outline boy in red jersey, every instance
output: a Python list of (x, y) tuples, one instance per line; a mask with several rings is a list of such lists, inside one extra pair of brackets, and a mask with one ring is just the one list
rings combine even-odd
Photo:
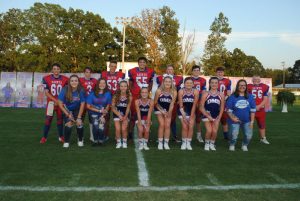
[[(119, 87), (119, 82), (125, 79), (125, 74), (119, 71), (116, 71), (117, 67), (117, 61), (110, 61), (109, 67), (109, 71), (103, 71), (101, 75), (101, 78), (103, 78), (106, 80), (108, 88), (110, 91), (113, 96)], [(106, 118), (105, 131), (104, 130), (106, 140), (108, 139), (109, 129), (110, 129), (109, 125), (110, 115), (110, 111), (107, 112)]]
[(205, 79), (201, 77), (200, 78), (201, 68), (199, 65), (194, 65), (192, 68), (192, 74), (191, 78), (192, 78), (194, 84), (194, 88), (198, 90), (199, 94), (199, 96), (196, 111), (196, 121), (197, 135), (197, 139), (200, 143), (204, 143), (204, 141), (201, 135), (201, 122), (202, 114), (200, 110), (200, 104), (201, 96), (203, 91), (206, 91), (206, 79)]
[[(144, 57), (140, 57), (138, 60), (138, 67), (132, 68), (134, 69), (129, 70), (128, 74), (129, 78), (129, 88), (132, 94), (132, 101), (133, 103), (136, 101), (135, 100), (139, 99), (140, 93), (140, 89), (144, 87), (148, 87), (148, 91), (152, 91), (153, 79), (155, 73), (153, 69), (147, 67), (147, 59)], [(132, 135), (135, 122), (136, 113), (135, 104), (132, 104), (131, 105), (131, 115), (129, 127), (129, 139), (132, 139), (133, 135)]]
[(256, 104), (256, 109), (255, 118), (257, 122), (259, 128), (260, 138), (261, 138), (260, 141), (265, 144), (271, 144), (267, 141), (266, 136), (266, 119), (265, 104), (267, 103), (268, 99), (269, 86), (265, 84), (261, 83), (261, 81), (260, 76), (256, 75), (254, 75), (252, 79), (253, 84), (248, 84), (248, 93), (252, 94), (254, 97)]
[[(175, 88), (176, 86), (177, 92), (182, 88), (183, 81), (183, 77), (178, 75), (174, 75), (174, 67), (172, 64), (168, 64), (166, 70), (166, 74), (157, 76), (156, 82), (157, 82), (158, 87), (161, 85), (163, 80), (165, 76), (169, 76), (172, 77)], [(176, 126), (177, 107), (177, 101), (176, 101), (173, 108), (171, 122), (171, 129), (173, 137), (173, 139), (177, 142), (181, 142), (181, 140), (177, 137)]]
[[(231, 81), (227, 78), (224, 77), (224, 72), (225, 68), (223, 67), (217, 67), (216, 70), (216, 75), (218, 78), (219, 79), (218, 90), (219, 91), (224, 94), (225, 99), (225, 103), (227, 99), (231, 94)], [(221, 123), (223, 128), (223, 135), (225, 140), (228, 140), (228, 125), (227, 121), (228, 117), (227, 112), (223, 112), (221, 119)], [(226, 111), (226, 108), (225, 109)]]
[[(91, 77), (92, 69), (90, 67), (86, 67), (84, 70), (84, 77), (80, 78), (79, 77), (79, 81), (85, 92), (85, 98), (93, 91), (97, 83), (97, 81), (96, 79)], [(89, 119), (90, 135), (90, 140), (94, 142), (92, 130), (92, 126), (91, 119)], [(86, 112), (86, 108), (85, 106), (82, 116), (82, 120), (84, 121), (85, 116)]]
[(46, 118), (44, 127), (43, 136), (40, 141), (41, 144), (44, 144), (47, 140), (48, 135), (53, 117), (54, 113), (55, 112), (56, 112), (57, 120), (57, 126), (59, 137), (59, 141), (64, 142), (63, 131), (63, 125), (62, 112), (60, 108), (58, 106), (58, 96), (63, 87), (68, 84), (68, 78), (62, 75), (60, 75), (60, 66), (57, 62), (52, 65), (52, 74), (48, 75), (44, 77), (42, 82), (43, 82), (45, 89), (45, 94), (47, 98), (46, 113)]

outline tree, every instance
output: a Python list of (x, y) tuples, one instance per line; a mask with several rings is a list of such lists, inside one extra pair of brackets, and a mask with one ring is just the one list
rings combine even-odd
[(160, 33), (159, 37), (161, 44), (161, 49), (163, 53), (162, 64), (165, 66), (169, 64), (173, 64), (175, 68), (176, 73), (177, 72), (179, 71), (178, 66), (179, 68), (180, 54), (180, 43), (181, 39), (179, 36), (178, 30), (179, 28), (179, 24), (178, 19), (175, 18), (175, 12), (165, 5), (163, 8), (159, 9), (161, 17), (160, 22)]
[(300, 60), (296, 60), (294, 65), (293, 68), (288, 68), (288, 74), (290, 75), (289, 80), (288, 78), (289, 83), (300, 83)]
[(185, 27), (182, 35), (181, 44), (180, 59), (180, 63), (181, 67), (180, 72), (182, 75), (188, 75), (191, 73), (192, 67), (195, 64), (190, 62), (189, 63), (189, 58), (194, 49), (195, 37), (195, 29), (193, 33), (189, 33), (186, 37)]
[(228, 22), (228, 18), (221, 12), (218, 17), (214, 21), (210, 27), (211, 33), (208, 37), (208, 40), (207, 40), (205, 45), (204, 54), (202, 58), (202, 61), (204, 68), (203, 68), (205, 73), (210, 75), (214, 74), (216, 65), (217, 66), (224, 66), (228, 53), (227, 49), (225, 47), (226, 35), (230, 34), (232, 29), (230, 27)]

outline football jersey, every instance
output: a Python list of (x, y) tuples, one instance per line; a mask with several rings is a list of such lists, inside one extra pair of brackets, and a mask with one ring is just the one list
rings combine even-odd
[[(43, 82), (45, 89), (47, 89), (52, 96), (56, 99), (57, 99), (63, 87), (67, 85), (68, 83), (68, 78), (66, 76), (60, 75), (56, 79), (53, 74), (52, 74), (44, 77), (42, 82)], [(47, 101), (51, 101), (51, 99), (47, 98)]]
[(118, 85), (121, 80), (125, 79), (125, 74), (121, 72), (118, 72), (120, 71), (113, 73), (115, 74), (112, 74), (108, 71), (104, 71), (103, 73), (102, 71), (102, 75), (101, 77), (105, 79), (107, 82), (108, 87), (112, 94), (114, 94), (118, 88), (119, 87)]
[(221, 78), (223, 79), (219, 79), (218, 84), (218, 91), (219, 91), (225, 95), (223, 96), (227, 96), (227, 91), (231, 91), (231, 82), (230, 80), (226, 78)]
[(205, 79), (201, 77), (193, 77), (192, 75), (191, 79), (192, 78), (194, 84), (194, 88), (198, 90), (199, 92), (199, 102), (201, 97), (202, 91), (205, 91), (206, 89), (206, 79)]
[[(261, 83), (257, 85), (252, 84), (248, 84), (247, 89), (248, 87), (248, 93), (252, 94), (256, 102), (256, 106), (257, 105), (261, 104), (262, 100), (263, 102), (264, 96), (268, 96), (269, 86), (265, 84)], [(259, 110), (264, 110), (264, 108), (262, 108)]]
[(134, 97), (138, 97), (140, 93), (140, 89), (143, 87), (148, 87), (149, 84), (153, 82), (154, 72), (154, 70), (150, 68), (147, 67), (143, 70), (145, 71), (140, 71), (139, 67), (134, 67), (136, 68), (130, 69), (128, 73), (130, 81), (134, 82), (130, 90), (132, 94)]
[[(173, 80), (173, 83), (177, 90), (178, 92), (182, 87), (183, 82), (183, 78), (182, 76), (174, 75), (172, 76)], [(157, 76), (156, 80), (158, 87), (161, 85), (164, 78), (164, 75), (160, 75), (158, 76)], [(167, 74), (166, 75), (167, 77)]]
[(79, 79), (81, 85), (84, 89), (85, 91), (85, 95), (88, 96), (95, 87), (97, 83), (97, 80), (94, 78), (87, 79), (84, 77), (83, 77)]

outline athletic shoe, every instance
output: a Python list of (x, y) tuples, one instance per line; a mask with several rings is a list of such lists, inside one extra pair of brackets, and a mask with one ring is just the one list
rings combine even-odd
[(167, 142), (165, 142), (164, 145), (164, 149), (166, 150), (170, 150), (170, 148)]
[(209, 151), (210, 149), (210, 144), (209, 143), (205, 143), (204, 148), (205, 151)]
[(270, 144), (266, 138), (264, 137), (265, 138), (261, 138), (260, 141), (261, 143), (266, 144)]
[(104, 142), (107, 142), (109, 140), (109, 136), (105, 136), (104, 138)]
[(210, 143), (209, 145), (209, 149), (213, 151), (216, 151), (215, 144), (214, 143)]
[(186, 150), (187, 149), (186, 142), (183, 142), (181, 146), (181, 150)]
[(42, 137), (40, 141), (41, 145), (42, 144), (46, 143), (47, 139), (48, 138)]
[(242, 145), (241, 149), (244, 151), (248, 151), (248, 149), (246, 145)]
[(122, 147), (122, 143), (120, 142), (119, 141), (116, 145), (116, 149), (118, 149)]
[(64, 141), (64, 136), (60, 136), (62, 137), (59, 137), (59, 141), (63, 143), (64, 143), (65, 139)]
[(192, 150), (191, 143), (189, 142), (187, 142), (186, 146), (187, 150)]
[(197, 134), (197, 139), (200, 143), (204, 143), (204, 141), (200, 133), (200, 135)]
[(64, 142), (66, 143), (63, 144), (63, 148), (69, 148), (69, 143)]
[(127, 142), (123, 142), (122, 147), (123, 148), (125, 148), (126, 150), (127, 146)]
[(83, 147), (84, 145), (83, 141), (78, 141), (78, 145), (79, 147)]
[(139, 148), (138, 146), (139, 150), (143, 150), (144, 146), (144, 144), (143, 143), (139, 143)]
[(158, 144), (158, 150), (163, 150), (163, 144), (164, 143), (160, 142)]
[(172, 140), (173, 138), (173, 142), (174, 141), (177, 143), (181, 143), (181, 141), (177, 136), (173, 136)]
[(149, 148), (146, 142), (144, 142), (143, 146), (144, 150), (149, 150)]
[(235, 146), (234, 145), (230, 145), (229, 147), (229, 151), (235, 151)]

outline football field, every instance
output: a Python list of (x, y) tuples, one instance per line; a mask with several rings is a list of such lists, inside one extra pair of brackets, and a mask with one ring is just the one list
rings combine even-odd
[[(0, 200), (125, 200), (244, 200), (300, 200), (300, 106), (289, 107), (289, 113), (281, 113), (280, 107), (274, 105), (274, 112), (267, 113), (267, 135), (271, 145), (264, 145), (259, 142), (258, 131), (256, 127), (248, 152), (241, 152), (241, 133), (235, 152), (229, 152), (227, 142), (223, 140), (221, 132), (218, 136), (216, 152), (205, 152), (202, 145), (194, 139), (192, 143), (193, 151), (181, 151), (179, 143), (171, 142), (169, 151), (158, 151), (156, 142), (157, 130), (156, 116), (154, 117), (149, 151), (140, 151), (135, 148), (134, 141), (130, 142), (128, 149), (115, 149), (113, 121), (111, 124), (111, 134), (110, 139), (104, 146), (92, 147), (88, 139), (89, 132), (86, 124), (85, 129), (85, 146), (81, 148), (77, 146), (75, 129), (72, 134), (72, 141), (69, 149), (62, 148), (62, 144), (58, 142), (55, 121), (53, 122), (46, 145), (38, 143), (41, 137), (44, 119), (44, 109), (28, 109), (0, 108)], [(180, 124), (176, 130), (180, 130)]]

